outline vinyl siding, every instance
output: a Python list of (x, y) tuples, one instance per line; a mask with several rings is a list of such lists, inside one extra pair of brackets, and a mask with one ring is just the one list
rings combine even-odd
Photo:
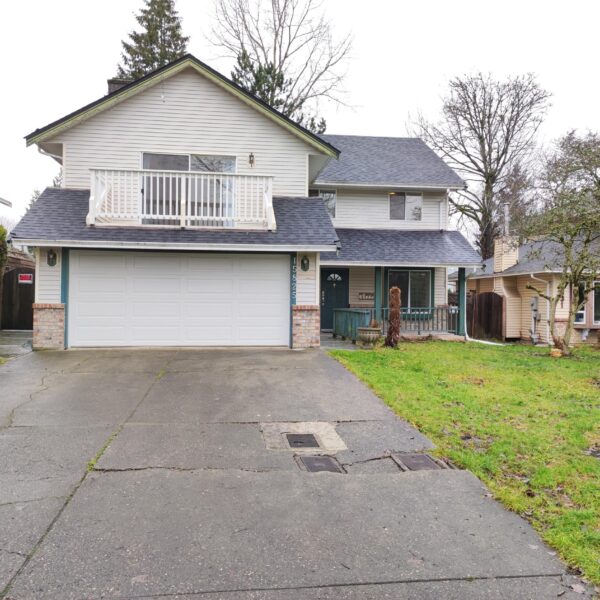
[[(274, 176), (274, 195), (307, 195), (308, 154), (318, 152), (295, 136), (218, 86), (190, 69), (182, 72), (56, 136), (52, 141), (64, 143), (64, 187), (90, 188), (89, 168), (123, 169), (140, 169), (142, 152), (217, 154), (237, 156), (237, 172), (243, 174), (265, 174)], [(255, 167), (251, 168), (247, 160), (250, 153), (255, 155)]]
[[(545, 286), (540, 282), (533, 282), (529, 276), (521, 276), (517, 278), (517, 288), (521, 298), (520, 312), (521, 314), (520, 337), (524, 339), (530, 340), (531, 336), (530, 332), (531, 326), (531, 311), (530, 302), (532, 298), (538, 297), (537, 293), (533, 290), (527, 288), (527, 285), (533, 283), (536, 285)], [(540, 342), (545, 343), (549, 343), (548, 324), (547, 316), (548, 312), (548, 302), (542, 298), (538, 298), (538, 307), (541, 317), (537, 325), (537, 332), (540, 337)], [(540, 278), (550, 282), (551, 276), (540, 275)]]
[(349, 272), (349, 303), (351, 307), (370, 308), (374, 306), (374, 301), (361, 300), (358, 295), (365, 292), (374, 293), (375, 287), (375, 271), (373, 267), (350, 267)]
[(435, 306), (443, 305), (447, 304), (447, 279), (446, 268), (440, 267), (442, 268), (436, 268), (434, 278), (435, 279), (434, 286), (435, 286), (434, 293), (434, 302)]
[[(319, 280), (318, 281), (319, 268), (317, 264), (317, 255), (309, 253), (297, 253), (296, 298), (296, 305), (312, 305), (319, 304), (317, 299)], [(309, 267), (308, 271), (302, 271), (301, 266), (301, 261), (304, 256), (307, 256), (309, 260)]]
[(35, 298), (36, 303), (61, 303), (61, 265), (62, 257), (60, 248), (54, 249), (57, 254), (57, 260), (56, 265), (52, 267), (48, 266), (46, 258), (47, 250), (43, 248), (38, 248), (36, 254)]
[(447, 228), (447, 202), (445, 193), (423, 193), (422, 221), (390, 220), (389, 215), (389, 205), (388, 192), (380, 190), (338, 189), (336, 203), (336, 215), (333, 221), (335, 227), (348, 228), (390, 229), (419, 230), (438, 230)]

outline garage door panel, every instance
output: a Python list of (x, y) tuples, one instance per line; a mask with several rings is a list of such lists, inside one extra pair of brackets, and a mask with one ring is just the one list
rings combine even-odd
[(76, 251), (71, 252), (68, 309), (70, 345), (96, 346), (101, 345), (287, 345), (289, 341), (289, 257), (284, 255), (252, 255)]

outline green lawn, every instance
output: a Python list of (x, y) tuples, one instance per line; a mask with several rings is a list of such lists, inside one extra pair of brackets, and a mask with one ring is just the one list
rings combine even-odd
[(504, 505), (528, 519), (546, 540), (571, 566), (576, 567), (592, 582), (600, 585), (600, 459), (589, 454), (595, 449), (600, 457), (600, 351), (581, 348), (572, 358), (552, 359), (547, 350), (523, 346), (492, 346), (446, 342), (419, 342), (399, 345), (397, 350), (381, 349), (370, 351), (331, 351), (332, 355), (369, 385), (399, 415), (416, 426), (438, 445), (435, 453), (472, 472), (482, 479)]

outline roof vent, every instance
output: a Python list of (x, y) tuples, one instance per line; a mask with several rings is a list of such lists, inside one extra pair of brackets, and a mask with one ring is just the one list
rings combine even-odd
[(132, 80), (121, 78), (112, 78), (107, 80), (108, 88), (108, 95), (120, 89), (131, 82)]

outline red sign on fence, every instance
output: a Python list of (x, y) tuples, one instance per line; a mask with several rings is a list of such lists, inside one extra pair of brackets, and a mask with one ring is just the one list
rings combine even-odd
[(19, 273), (18, 276), (18, 283), (21, 284), (32, 284), (33, 282), (33, 274), (27, 273)]

